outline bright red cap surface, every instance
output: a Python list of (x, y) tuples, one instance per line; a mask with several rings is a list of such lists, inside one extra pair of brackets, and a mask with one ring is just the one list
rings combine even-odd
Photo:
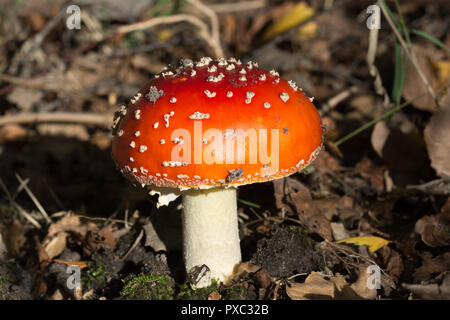
[(117, 112), (113, 130), (115, 134), (112, 147), (113, 158), (123, 174), (133, 181), (151, 186), (184, 188), (229, 185), (240, 185), (271, 180), (287, 176), (300, 170), (316, 158), (322, 147), (323, 129), (320, 116), (308, 97), (292, 82), (280, 78), (277, 72), (260, 69), (254, 61), (244, 64), (234, 59), (219, 59), (203, 58), (195, 64), (190, 60), (183, 60), (177, 68), (168, 68), (159, 74), (132, 98), (128, 105)]

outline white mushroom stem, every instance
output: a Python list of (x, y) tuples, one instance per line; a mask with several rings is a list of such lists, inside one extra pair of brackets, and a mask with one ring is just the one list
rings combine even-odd
[(207, 265), (211, 272), (211, 278), (226, 283), (233, 274), (234, 268), (241, 260), (240, 242), (238, 228), (237, 203), (236, 188), (213, 188), (205, 190), (191, 190), (183, 192), (183, 214), (182, 218), (183, 234), (183, 244), (184, 260), (187, 272), (196, 266)]

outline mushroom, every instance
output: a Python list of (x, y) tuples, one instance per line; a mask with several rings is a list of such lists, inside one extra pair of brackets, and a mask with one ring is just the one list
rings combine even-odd
[[(314, 160), (322, 149), (323, 127), (319, 114), (312, 102), (293, 82), (282, 79), (277, 72), (262, 70), (254, 61), (244, 64), (235, 59), (219, 59), (203, 58), (196, 63), (187, 59), (180, 62), (179, 66), (167, 68), (153, 79), (116, 113), (112, 149), (113, 158), (124, 176), (159, 194), (159, 205), (164, 205), (181, 195), (183, 207), (182, 217), (183, 249), (185, 266), (188, 273), (196, 267), (207, 266), (211, 277), (225, 283), (231, 279), (235, 266), (241, 262), (240, 242), (238, 228), (237, 203), (236, 191), (238, 186), (277, 179), (290, 175), (302, 169)], [(209, 285), (207, 280), (201, 286)]]

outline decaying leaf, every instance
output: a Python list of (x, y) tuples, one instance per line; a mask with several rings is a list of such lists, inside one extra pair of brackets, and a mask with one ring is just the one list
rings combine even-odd
[(445, 175), (450, 176), (450, 105), (449, 105), (438, 110), (431, 118), (424, 131), (424, 136), (428, 152), (431, 162), (431, 166), (434, 168), (438, 175)]
[(356, 237), (348, 238), (337, 241), (337, 243), (347, 243), (357, 245), (359, 246), (364, 245), (368, 247), (371, 254), (372, 253), (373, 253), (379, 249), (389, 244), (391, 242), (383, 238), (375, 236), (363, 236), (361, 237)]
[(305, 2), (300, 2), (295, 6), (285, 15), (281, 19), (277, 21), (268, 29), (264, 35), (264, 39), (270, 39), (279, 34), (308, 19), (315, 14), (315, 10), (311, 7)]
[(62, 253), (66, 246), (66, 241), (68, 234), (65, 232), (60, 232), (44, 246), (46, 252), (47, 252), (49, 259), (52, 259)]
[(339, 274), (330, 278), (329, 280), (324, 279), (319, 273), (313, 272), (306, 278), (304, 283), (296, 283), (286, 287), (286, 292), (289, 297), (294, 300), (335, 299), (352, 300), (365, 299), (374, 299), (377, 293), (376, 289), (369, 289), (367, 285), (367, 281), (370, 274), (366, 272), (366, 268), (362, 267), (357, 281), (353, 284), (349, 285), (343, 276)]
[(431, 216), (425, 216), (418, 220), (415, 226), (415, 230), (421, 237), (422, 241), (426, 244), (431, 247), (440, 247), (450, 245), (450, 231), (449, 222), (441, 215), (435, 215)]
[(440, 285), (436, 283), (432, 284), (402, 284), (403, 287), (413, 293), (415, 297), (423, 299), (436, 300), (450, 300), (450, 274), (447, 274)]
[(287, 177), (289, 178), (275, 180), (273, 181), (275, 193), (276, 204), (279, 209), (283, 209), (290, 213), (294, 213), (292, 209), (295, 208), (299, 219), (308, 228), (328, 240), (332, 240), (332, 233), (330, 223), (322, 213), (321, 211), (314, 203), (307, 187), (303, 185), (299, 180)]

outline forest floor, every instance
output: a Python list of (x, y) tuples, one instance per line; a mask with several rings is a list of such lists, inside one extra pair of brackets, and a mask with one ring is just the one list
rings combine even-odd
[[(205, 1), (135, 0), (132, 7), (122, 0), (78, 1), (81, 11), (80, 29), (70, 29), (77, 21), (66, 13), (67, 2), (63, 0), (0, 1), (0, 299), (424, 299), (450, 299), (450, 91), (450, 9), (446, 1), (398, 1), (387, 1), (388, 11), (380, 10), (381, 29), (367, 29), (368, 8), (374, 1), (312, 1), (305, 2), (262, 0), (242, 1)], [(223, 56), (257, 61), (262, 69), (276, 69), (283, 78), (294, 80), (314, 101), (326, 126), (325, 148), (314, 163), (305, 170), (287, 178), (238, 188), (239, 227), (243, 259), (230, 285), (216, 284), (194, 291), (185, 278), (181, 247), (181, 201), (156, 209), (157, 196), (150, 196), (146, 189), (134, 187), (116, 169), (111, 156), (111, 127), (114, 112), (167, 64), (176, 65), (179, 59)], [(155, 22), (141, 30), (134, 23), (147, 20)], [(78, 273), (81, 286), (70, 287)]]

